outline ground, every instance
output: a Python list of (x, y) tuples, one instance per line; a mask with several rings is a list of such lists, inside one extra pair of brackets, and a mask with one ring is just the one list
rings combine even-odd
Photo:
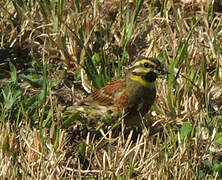
[[(1, 26), (0, 73), (0, 176), (4, 179), (135, 179), (220, 179), (222, 175), (221, 147), (222, 143), (222, 131), (221, 126), (222, 112), (222, 10), (220, 1), (160, 1), (156, 0), (148, 1), (89, 1), (85, 0), (73, 1), (52, 0), (48, 1), (11, 1), (3, 0), (0, 4)], [(124, 132), (120, 128), (114, 132), (103, 129), (91, 131), (77, 123), (78, 115), (67, 115), (65, 110), (69, 107), (77, 104), (90, 92), (103, 86), (113, 79), (117, 79), (125, 74), (129, 65), (140, 55), (158, 58), (168, 70), (169, 75), (158, 79), (156, 102), (149, 113), (145, 116), (145, 120), (149, 125), (136, 133), (132, 131)]]

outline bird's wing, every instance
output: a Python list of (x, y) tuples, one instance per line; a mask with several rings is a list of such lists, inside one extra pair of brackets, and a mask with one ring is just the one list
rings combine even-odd
[(122, 96), (123, 91), (125, 91), (126, 87), (126, 82), (124, 78), (123, 78), (111, 82), (104, 87), (92, 93), (90, 96), (91, 99), (100, 105), (105, 106), (111, 106), (115, 104), (115, 99), (120, 96)]

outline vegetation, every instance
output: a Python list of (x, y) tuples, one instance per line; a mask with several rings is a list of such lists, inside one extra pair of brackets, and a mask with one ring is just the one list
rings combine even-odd
[[(135, 1), (97, 1), (77, 0), (73, 1), (55, 0), (25, 0), (1, 0), (0, 5), (0, 110), (0, 177), (7, 179), (63, 179), (176, 179), (218, 179), (222, 178), (222, 73), (222, 10), (220, 1), (212, 1), (201, 3), (195, 2), (187, 3), (180, 1), (167, 0), (163, 1), (154, 0), (148, 1), (139, 0)], [(169, 73), (167, 78), (159, 79), (157, 84), (158, 96), (155, 105), (145, 119), (153, 123), (135, 138), (132, 131), (126, 135), (121, 131), (117, 137), (112, 135), (112, 131), (87, 132), (76, 125), (77, 115), (66, 116), (66, 109), (70, 106), (77, 103), (89, 92), (105, 85), (112, 79), (116, 79), (123, 75), (127, 66), (139, 55), (158, 58), (166, 67)]]

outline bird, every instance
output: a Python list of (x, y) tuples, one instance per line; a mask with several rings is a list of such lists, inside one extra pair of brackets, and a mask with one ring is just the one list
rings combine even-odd
[(87, 120), (87, 125), (98, 128), (98, 129), (105, 125), (113, 125), (119, 120), (123, 121), (126, 126), (140, 126), (142, 118), (150, 109), (152, 105), (155, 101), (156, 93), (155, 81), (159, 75), (163, 75), (167, 73), (164, 68), (160, 61), (156, 58), (146, 57), (140, 56), (128, 69), (127, 73), (122, 77), (116, 80), (112, 81), (100, 89), (93, 92), (87, 97), (84, 99), (74, 108), (75, 112), (81, 113), (85, 120)]

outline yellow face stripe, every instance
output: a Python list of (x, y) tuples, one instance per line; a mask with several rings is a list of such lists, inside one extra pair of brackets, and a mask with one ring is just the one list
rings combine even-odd
[(131, 80), (136, 81), (146, 87), (151, 88), (155, 88), (155, 82), (148, 82), (146, 81), (140, 76), (135, 75), (131, 74), (130, 77)]
[(135, 69), (131, 72), (138, 73), (146, 73), (150, 72), (151, 68), (139, 67)]
[(148, 63), (153, 66), (155, 67), (158, 65), (152, 61), (151, 61), (147, 59), (143, 59), (141, 60), (140, 60), (136, 62), (135, 63), (133, 66), (134, 67), (135, 66), (139, 66), (145, 64), (143, 63)]

